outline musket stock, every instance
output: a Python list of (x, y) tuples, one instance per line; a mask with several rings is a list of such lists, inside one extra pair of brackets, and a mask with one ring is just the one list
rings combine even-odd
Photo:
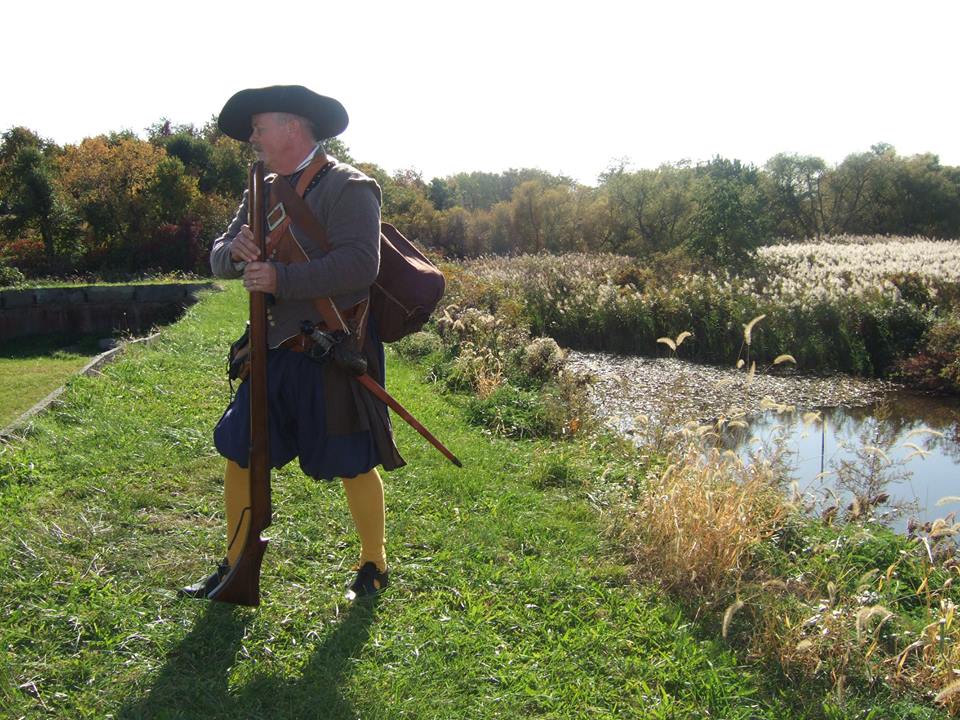
[[(270, 460), (269, 445), (267, 377), (267, 336), (266, 293), (254, 291), (250, 293), (250, 375), (248, 379), (250, 394), (250, 449), (249, 458), (250, 506), (242, 511), (245, 517), (249, 512), (249, 520), (241, 554), (222, 581), (208, 596), (212, 600), (254, 606), (259, 604), (259, 582), (262, 559), (268, 542), (260, 533), (271, 524)], [(262, 258), (266, 258), (266, 231), (263, 162), (257, 161), (251, 166), (248, 197), (249, 223)]]

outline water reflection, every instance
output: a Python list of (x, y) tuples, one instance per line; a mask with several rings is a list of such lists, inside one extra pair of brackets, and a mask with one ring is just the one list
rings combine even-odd
[[(960, 446), (960, 414), (955, 401), (918, 396), (901, 391), (889, 394), (879, 421), (877, 404), (855, 407), (824, 408), (819, 411), (821, 422), (804, 423), (801, 412), (782, 415), (769, 412), (753, 419), (748, 430), (731, 439), (731, 443), (745, 458), (756, 442), (771, 446), (780, 434), (789, 453), (788, 466), (800, 492), (820, 500), (823, 507), (833, 502), (843, 507), (853, 499), (843, 480), (844, 472), (864, 472), (872, 462), (891, 481), (883, 490), (890, 495), (889, 505), (913, 507), (906, 513), (889, 521), (893, 529), (904, 531), (911, 516), (922, 523), (941, 517), (952, 511), (960, 512)], [(945, 498), (956, 498), (939, 504)]]
[[(956, 511), (960, 516), (960, 502), (938, 506), (938, 499), (960, 495), (960, 403), (954, 398), (934, 398), (911, 394), (890, 384), (844, 376), (818, 377), (799, 374), (763, 374), (748, 380), (745, 373), (729, 368), (699, 365), (671, 358), (653, 358), (569, 351), (567, 369), (592, 378), (591, 397), (598, 416), (611, 427), (642, 444), (651, 442), (649, 429), (670, 430), (694, 418), (705, 424), (731, 414), (730, 407), (738, 407), (753, 420), (747, 432), (729, 441), (745, 458), (749, 453), (753, 436), (769, 441), (780, 425), (789, 451), (789, 465), (801, 491), (824, 499), (831, 494), (844, 495), (843, 488), (838, 488), (836, 469), (848, 463), (854, 473), (881, 456), (863, 456), (861, 437), (870, 437), (870, 444), (881, 449), (900, 480), (885, 488), (894, 504), (916, 503), (917, 509), (911, 514), (923, 523)], [(798, 408), (789, 417), (763, 411), (764, 399)], [(817, 408), (824, 424), (804, 425), (802, 418), (809, 410)], [(876, 421), (878, 398), (884, 398), (891, 410), (881, 424)], [(891, 520), (892, 527), (905, 530), (909, 515)], [(849, 493), (835, 502), (841, 511), (850, 501)], [(936, 431), (936, 435), (917, 432), (924, 428)], [(638, 418), (647, 419), (638, 427)]]

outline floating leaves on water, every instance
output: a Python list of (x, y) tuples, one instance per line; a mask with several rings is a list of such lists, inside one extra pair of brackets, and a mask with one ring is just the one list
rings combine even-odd
[(747, 345), (751, 345), (751, 340), (752, 330), (754, 325), (766, 317), (766, 314), (762, 314), (750, 320), (750, 322), (743, 326), (744, 332), (743, 330), (744, 341)]
[(760, 412), (759, 401), (765, 395), (804, 410), (842, 405), (870, 403), (890, 388), (886, 383), (844, 376), (823, 377), (757, 373), (748, 390), (746, 384), (745, 360), (738, 371), (731, 365), (719, 367), (690, 363), (673, 357), (651, 358), (570, 351), (566, 367), (577, 376), (594, 379), (588, 390), (591, 401), (602, 421), (618, 428), (641, 428), (633, 419), (643, 414), (647, 428), (678, 428), (686, 419), (695, 418), (706, 421), (722, 417), (737, 419)]
[(784, 362), (788, 362), (796, 364), (796, 360), (792, 355), (786, 354), (781, 354), (774, 359), (773, 364), (778, 365)]

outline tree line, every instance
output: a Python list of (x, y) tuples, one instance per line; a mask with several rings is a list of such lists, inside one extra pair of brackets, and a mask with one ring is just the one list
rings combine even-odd
[[(606, 251), (641, 257), (672, 252), (726, 265), (744, 262), (756, 247), (777, 238), (802, 239), (841, 234), (880, 234), (960, 238), (960, 168), (941, 165), (936, 154), (900, 156), (891, 145), (879, 144), (831, 166), (820, 158), (780, 153), (760, 167), (720, 157), (699, 164), (685, 161), (635, 171), (623, 163), (611, 166), (592, 187), (536, 169), (512, 169), (502, 173), (466, 172), (427, 181), (416, 171), (390, 173), (373, 163), (356, 161), (341, 141), (327, 140), (328, 152), (376, 177), (384, 192), (383, 216), (410, 236), (450, 257), (539, 252)], [(21, 126), (10, 129), (0, 137), (0, 268), (15, 268), (29, 276), (92, 273), (100, 274), (178, 270), (206, 274), (209, 245), (230, 220), (244, 188), (252, 155), (248, 146), (222, 135), (213, 120), (202, 127), (176, 126), (163, 119), (147, 129), (145, 140), (130, 132), (109, 133), (62, 147)]]

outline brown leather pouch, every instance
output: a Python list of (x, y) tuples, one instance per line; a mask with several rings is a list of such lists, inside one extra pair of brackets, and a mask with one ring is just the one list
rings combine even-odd
[(236, 380), (241, 382), (246, 379), (249, 373), (249, 345), (250, 327), (248, 322), (245, 329), (241, 337), (231, 344), (228, 353), (228, 377), (232, 386), (232, 382)]

